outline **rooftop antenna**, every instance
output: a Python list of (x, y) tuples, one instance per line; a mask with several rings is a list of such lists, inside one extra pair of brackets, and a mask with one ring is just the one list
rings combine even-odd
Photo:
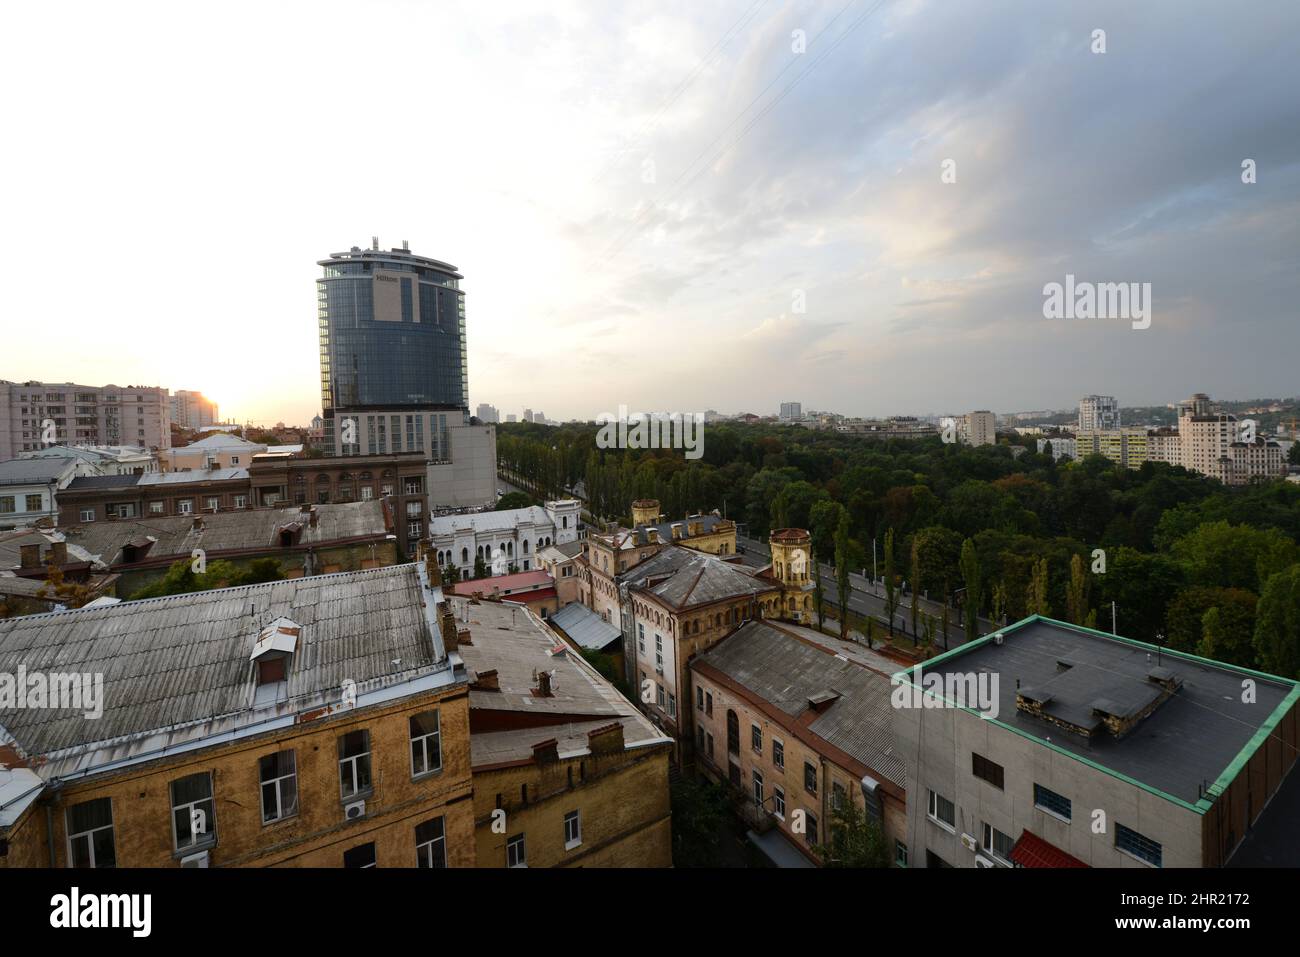
[(407, 240), (402, 240), (402, 249), (405, 251), (409, 251), (409, 244)]
[(372, 236), (372, 250), (378, 251), (379, 247), (379, 240), (377, 236)]

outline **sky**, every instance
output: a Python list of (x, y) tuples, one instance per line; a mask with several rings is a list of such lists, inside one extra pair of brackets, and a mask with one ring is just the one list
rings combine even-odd
[[(8, 92), (0, 163), (1, 379), (153, 385), (204, 391), (228, 419), (305, 424), (319, 409), (315, 284), (320, 259), (372, 238), (457, 265), (465, 277), (471, 409), (482, 401), (518, 415), (526, 406), (560, 420), (628, 409), (775, 413), (781, 400), (858, 416), (1068, 408), (1086, 393), (1115, 394), (1124, 406), (1166, 404), (1198, 391), (1229, 399), (1298, 394), (1300, 343), (1300, 3), (956, 1), (927, 0), (534, 2), (263, 2), (6, 4), (0, 11), (0, 80)], [(1047, 319), (1044, 286), (1078, 282), (1152, 284), (1149, 329), (1121, 318)]]

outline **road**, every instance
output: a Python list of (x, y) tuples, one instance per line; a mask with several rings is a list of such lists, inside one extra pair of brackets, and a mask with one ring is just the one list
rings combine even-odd
[[(865, 616), (872, 615), (883, 628), (887, 622), (883, 584), (857, 573), (849, 573), (850, 593), (848, 605), (852, 612)], [(767, 544), (738, 534), (737, 545), (746, 549), (740, 558), (751, 567), (761, 567), (770, 563), (770, 552)], [(838, 608), (839, 596), (834, 567), (824, 562), (821, 566), (822, 582), (827, 608)], [(899, 605), (894, 614), (895, 632), (901, 631), (910, 637), (911, 597), (909, 593), (900, 597)], [(960, 621), (960, 610), (951, 607), (948, 646), (953, 647), (965, 643), (967, 639)], [(919, 602), (919, 610), (941, 619), (943, 603), (923, 598)], [(997, 627), (991, 622), (980, 618), (979, 634), (986, 634)], [(943, 648), (943, 639), (936, 624), (935, 644)]]

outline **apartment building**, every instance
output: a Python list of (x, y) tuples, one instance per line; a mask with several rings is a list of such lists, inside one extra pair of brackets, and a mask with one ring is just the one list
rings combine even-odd
[(1121, 427), (1120, 407), (1115, 396), (1089, 395), (1080, 399), (1078, 406), (1078, 421), (1077, 426), (1080, 431), (1101, 431), (1116, 430)]
[(171, 394), (169, 403), (170, 413), (172, 423), (183, 429), (192, 430), (215, 424), (220, 421), (217, 404), (196, 391), (178, 390)]
[(98, 387), (70, 383), (14, 382), (0, 379), (0, 462), (51, 445), (133, 445), (156, 450), (170, 447), (170, 403), (167, 389), (154, 387), (109, 385)]
[(992, 445), (996, 444), (996, 418), (992, 412), (987, 410), (978, 410), (956, 418), (957, 433), (959, 440), (965, 444), (975, 446)]
[(77, 478), (95, 474), (94, 466), (78, 457), (57, 457), (59, 458), (14, 459), (0, 463), (0, 530), (31, 527), (40, 522), (55, 523), (59, 515), (59, 497)]
[(443, 593), (422, 563), (174, 596), (0, 621), (0, 673), (52, 673), (67, 667), (102, 677), (102, 715), (87, 721), (85, 699), (71, 709), (2, 707), (0, 867), (216, 867), (220, 866), (411, 867), (474, 866), (475, 858), (468, 681), (465, 666), (437, 616)]
[(1273, 811), (1268, 803), (1294, 768), (1300, 733), (1300, 683), (1040, 617), (1033, 616), (895, 676), (899, 692), (892, 718), (898, 748), (907, 755), (908, 837), (912, 867), (1084, 866), (1105, 867), (1215, 867), (1228, 863), (1248, 831)]
[(186, 446), (176, 447), (160, 452), (158, 458), (162, 471), (171, 472), (211, 469), (247, 468), (252, 462), (253, 456), (267, 452), (268, 445), (255, 443), (233, 434), (222, 431), (216, 431)]
[(1059, 461), (1063, 458), (1075, 460), (1079, 458), (1077, 439), (1073, 436), (1067, 436), (1055, 434), (1045, 437), (1041, 437), (1036, 440), (1038, 454), (1044, 454), (1049, 445), (1054, 461)]
[(454, 598), (451, 603), (458, 648), (470, 672), (469, 704), (477, 861), (479, 867), (671, 867), (671, 824), (668, 785), (668, 756), (673, 743), (589, 665), (578, 651), (561, 640), (530, 610), (510, 604)]
[(844, 642), (800, 625), (753, 619), (691, 661), (696, 769), (715, 782), (727, 783), (743, 794), (742, 816), (751, 829), (748, 837), (776, 864), (822, 863), (814, 848), (830, 843), (835, 811), (850, 800), (879, 826), (894, 863), (907, 866), (906, 836), (905, 759), (891, 739), (890, 675), (898, 664), (853, 642)]

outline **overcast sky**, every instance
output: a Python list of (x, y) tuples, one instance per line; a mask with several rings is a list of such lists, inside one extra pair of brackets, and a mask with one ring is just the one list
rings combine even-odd
[[(304, 422), (319, 409), (315, 261), (371, 238), (456, 264), (466, 276), (470, 400), (564, 419), (629, 408), (774, 412), (783, 399), (854, 415), (1066, 408), (1087, 392), (1115, 393), (1125, 405), (1167, 403), (1197, 391), (1238, 398), (1300, 393), (1300, 343), (1300, 3), (967, 1), (907, 0), (453, 3), (7, 3), (0, 14), (0, 77), (7, 91), (0, 168), (0, 254), (5, 276), (0, 377), (201, 389), (238, 420)], [(1072, 273), (1079, 281), (1152, 283), (1151, 328), (1120, 320), (1046, 320), (1043, 287)], [(1257, 183), (1242, 183), (1242, 160), (1256, 161)], [(1093, 30), (1105, 29), (1105, 54), (1093, 53)]]

